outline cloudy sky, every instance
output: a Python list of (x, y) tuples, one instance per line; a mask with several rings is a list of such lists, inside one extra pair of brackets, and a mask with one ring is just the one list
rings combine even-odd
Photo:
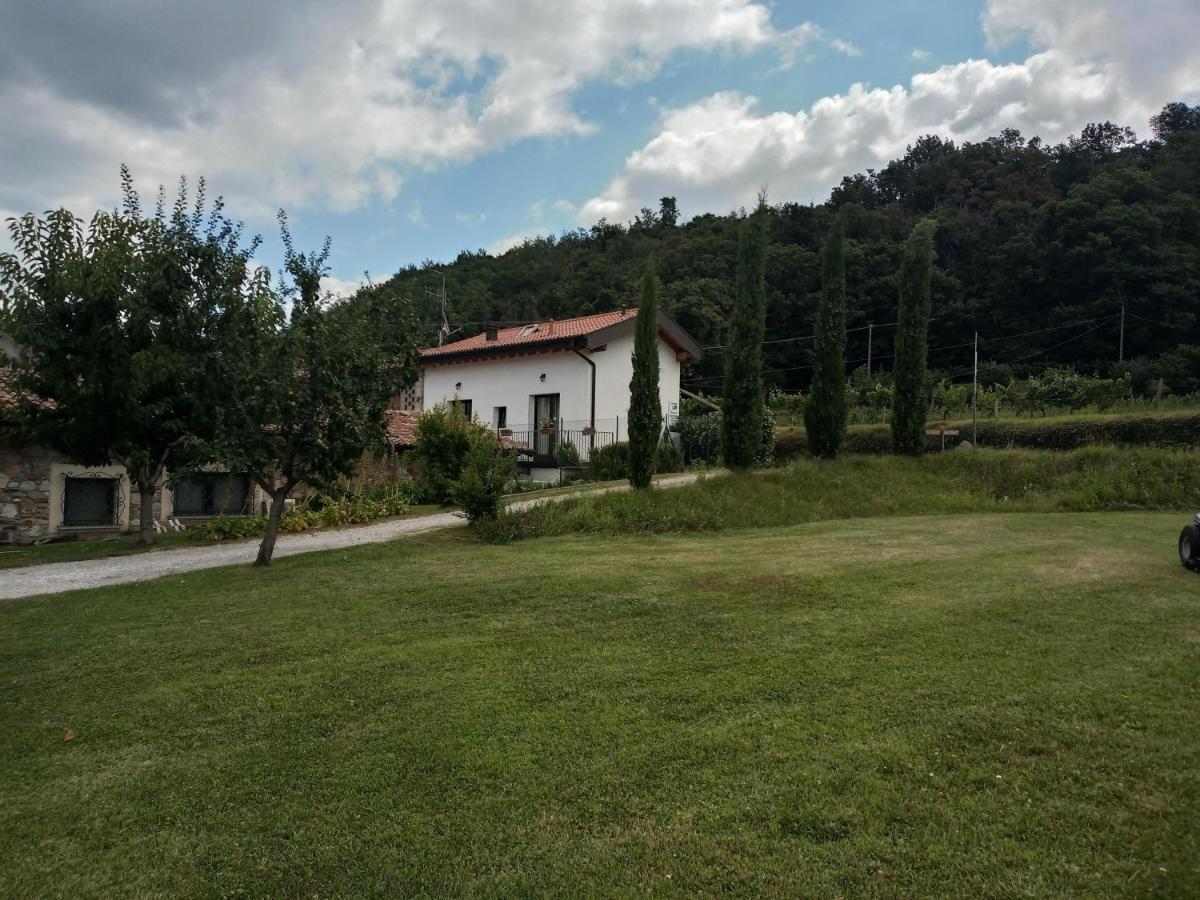
[(622, 222), (664, 194), (675, 194), (684, 217), (749, 204), (764, 183), (775, 200), (821, 201), (844, 174), (885, 163), (921, 133), (976, 140), (1009, 125), (1056, 142), (1089, 121), (1112, 119), (1147, 134), (1147, 117), (1169, 100), (1200, 101), (1200, 0), (583, 0), (255, 0), (177, 0), (0, 0), (0, 217), (64, 204), (82, 216), (115, 200), (119, 163), (128, 162), (144, 191), (202, 174), (247, 226), (267, 236), (262, 257), (277, 262), (274, 210), (287, 207), (301, 246), (334, 237), (333, 286), (388, 274), (408, 262), (452, 258), (461, 248), (502, 250), (529, 235), (553, 233), (604, 217)]

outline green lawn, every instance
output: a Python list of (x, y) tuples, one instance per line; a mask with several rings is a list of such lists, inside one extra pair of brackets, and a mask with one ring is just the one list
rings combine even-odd
[(837, 896), (1197, 896), (1200, 884), (1200, 578), (1179, 567), (1173, 543), (1186, 514), (1135, 512), (940, 516), (842, 521), (768, 529), (637, 538), (569, 537), (484, 547), (461, 533), (278, 560), (270, 570), (224, 569), (102, 590), (0, 604), (0, 890), (5, 896), (531, 894), (753, 894)]

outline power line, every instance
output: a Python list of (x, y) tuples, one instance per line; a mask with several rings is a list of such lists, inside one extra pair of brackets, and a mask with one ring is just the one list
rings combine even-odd
[[(793, 342), (806, 341), (815, 339), (816, 335), (805, 335), (803, 336), (765, 340), (760, 343), (766, 345)], [(898, 322), (874, 324), (848, 329), (844, 332), (848, 334), (863, 331), (867, 331), (873, 328), (891, 327), (900, 324)], [(702, 347), (703, 350), (714, 350), (725, 349), (727, 345), (711, 345)]]
[[(1060, 342), (1009, 361), (1008, 364), (1014, 364), (1031, 359), (1072, 343), (1077, 340), (1100, 329), (1104, 325), (1110, 323), (1120, 317), (1119, 313), (1101, 319), (1089, 320), (1096, 323), (1090, 328)], [(947, 376), (950, 380), (969, 374), (969, 371), (959, 372)]]
[[(1065, 345), (1096, 330), (1103, 325), (1116, 319), (1120, 314), (1113, 314), (1106, 317), (1093, 318), (1010, 335), (987, 339), (980, 339), (980, 343), (995, 343), (1047, 333), (1081, 325), (1096, 323), (1094, 327), (1063, 342), (1007, 362), (1015, 363), (1028, 359)], [(762, 374), (770, 374), (813, 369), (815, 366), (811, 364), (762, 370)], [(926, 353), (932, 353), (974, 346), (974, 341), (958, 344), (929, 348)], [(885, 354), (846, 360), (846, 364), (865, 362), (869, 358), (875, 360), (892, 359), (896, 354)], [(715, 375), (691, 379), (689, 383), (711, 382), (723, 378)], [(847, 332), (867, 330), (871, 325), (849, 330)], [(949, 377), (958, 377), (961, 372)], [(894, 326), (899, 323), (887, 323)]]

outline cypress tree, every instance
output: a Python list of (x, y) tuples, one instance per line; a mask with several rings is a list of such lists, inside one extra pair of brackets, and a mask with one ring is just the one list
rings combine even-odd
[(647, 260), (643, 277), (642, 295), (635, 323), (635, 339), (633, 357), (633, 373), (630, 385), (629, 428), (629, 479), (631, 486), (637, 489), (649, 487), (656, 468), (657, 447), (662, 427), (662, 414), (659, 383), (658, 327), (657, 320), (657, 281), (652, 256)]
[(822, 458), (833, 458), (838, 452), (845, 436), (848, 412), (845, 370), (845, 302), (846, 289), (844, 247), (845, 223), (843, 214), (837, 214), (825, 245), (822, 260), (822, 291), (815, 332), (815, 372), (810, 396), (804, 410), (808, 446), (813, 455)]
[(931, 305), (931, 282), (934, 239), (937, 227), (936, 221), (928, 217), (917, 224), (906, 242), (899, 272), (899, 293), (898, 328), (895, 343), (895, 395), (891, 423), (893, 451), (900, 454), (921, 455), (926, 442), (925, 430), (928, 401), (927, 392), (927, 331)]
[(762, 345), (765, 329), (765, 266), (768, 238), (768, 215), (765, 199), (761, 197), (756, 211), (742, 223), (739, 233), (735, 302), (730, 319), (724, 359), (722, 448), (725, 464), (736, 471), (746, 471), (753, 466), (762, 441), (763, 397), (762, 377)]

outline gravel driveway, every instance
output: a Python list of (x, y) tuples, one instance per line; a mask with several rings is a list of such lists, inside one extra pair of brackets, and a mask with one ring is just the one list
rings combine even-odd
[[(174, 574), (208, 568), (251, 563), (257, 554), (258, 540), (248, 540), (100, 559), (46, 564), (0, 571), (0, 600), (148, 580)], [(278, 536), (273, 558), (311, 552), (345, 548), (365, 544), (385, 542), (411, 535), (462, 526), (465, 521), (457, 513), (445, 512), (405, 519), (395, 519), (369, 525)], [(510, 502), (508, 507), (517, 509), (585, 494), (591, 495), (628, 490), (627, 484), (545, 497), (532, 498)], [(658, 478), (654, 484), (659, 487), (672, 487), (691, 483), (700, 477), (696, 472)]]

